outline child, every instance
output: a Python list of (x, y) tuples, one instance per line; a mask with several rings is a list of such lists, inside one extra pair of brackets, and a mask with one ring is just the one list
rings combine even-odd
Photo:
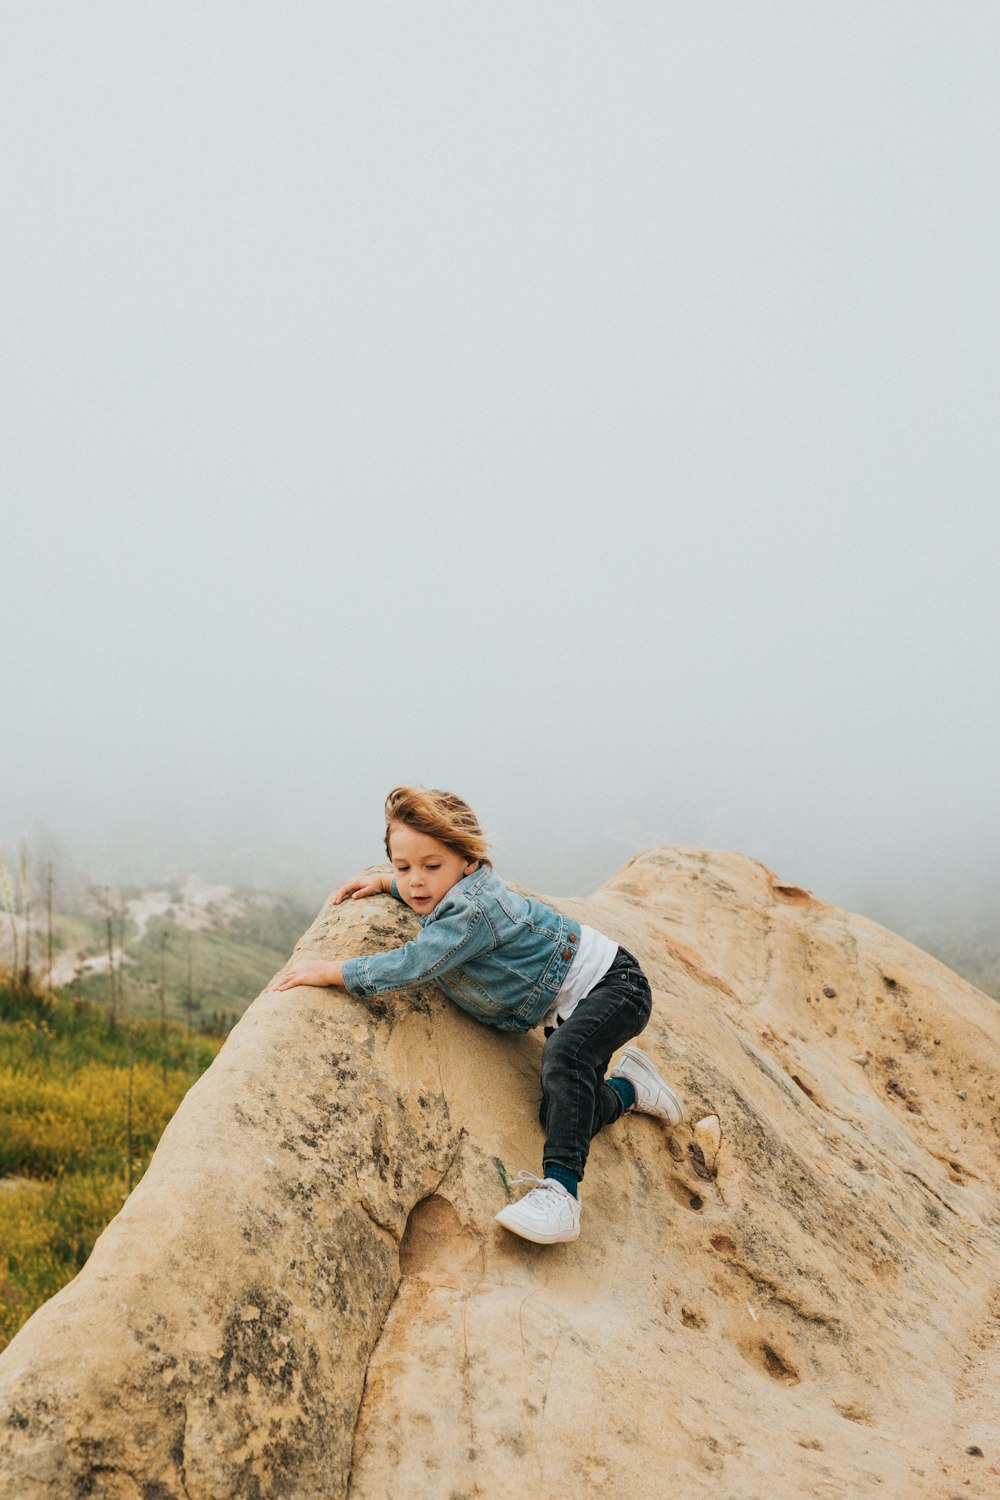
[(651, 1009), (651, 989), (634, 956), (608, 938), (539, 901), (511, 892), (493, 871), (485, 838), (473, 811), (459, 797), (440, 791), (398, 786), (386, 800), (386, 849), (395, 874), (358, 875), (334, 892), (333, 903), (387, 892), (416, 911), (422, 928), (417, 938), (392, 951), (333, 961), (302, 961), (292, 966), (273, 986), (282, 991), (298, 985), (337, 985), (358, 998), (437, 980), (445, 994), (483, 1023), (518, 1033), (542, 1023), (547, 1039), (542, 1052), (540, 1121), (546, 1132), (542, 1177), (521, 1170), (516, 1181), (535, 1184), (523, 1198), (498, 1212), (497, 1222), (521, 1237), (543, 1245), (575, 1239), (580, 1232), (579, 1188), (593, 1135), (631, 1110), (651, 1113), (676, 1126), (684, 1117), (681, 1102), (642, 1051), (628, 1046), (609, 1078), (605, 1077), (613, 1052), (645, 1028)]

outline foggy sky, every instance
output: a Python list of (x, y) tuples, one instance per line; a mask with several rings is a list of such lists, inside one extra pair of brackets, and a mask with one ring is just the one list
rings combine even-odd
[(41, 821), (97, 869), (153, 874), (171, 864), (254, 878), (297, 870), (332, 885), (379, 856), (382, 798), (399, 781), (452, 788), (479, 810), (503, 875), (552, 894), (588, 890), (646, 845), (687, 842), (743, 850), (826, 897), (863, 910), (877, 891), (996, 889), (998, 699), (998, 76), (1000, 12), (995, 4), (511, 4), (7, 3), (0, 49), (0, 433), (3, 497), (0, 843)]

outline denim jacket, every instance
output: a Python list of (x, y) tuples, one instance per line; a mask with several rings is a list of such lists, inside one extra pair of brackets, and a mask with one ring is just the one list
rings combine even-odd
[[(580, 923), (537, 900), (510, 891), (490, 866), (482, 865), (456, 883), (428, 915), (418, 917), (422, 930), (415, 939), (394, 950), (346, 960), (342, 972), (343, 985), (354, 995), (361, 997), (437, 981), (447, 996), (480, 1021), (506, 1031), (523, 1032), (537, 1025), (551, 1005), (566, 976), (580, 940)], [(394, 880), (391, 894), (401, 900)]]

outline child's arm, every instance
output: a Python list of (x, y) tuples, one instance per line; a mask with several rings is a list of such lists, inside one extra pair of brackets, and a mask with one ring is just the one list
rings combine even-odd
[(271, 987), (276, 990), (285, 990), (302, 985), (318, 987), (329, 986), (343, 987), (342, 972), (342, 960), (303, 960), (289, 968)]
[(435, 920), (424, 927), (418, 937), (396, 948), (361, 956), (330, 961), (310, 960), (294, 965), (273, 987), (287, 989), (299, 984), (340, 985), (356, 998), (417, 986), (474, 959), (496, 946), (497, 936), (488, 918), (472, 904), (447, 893), (435, 913)]

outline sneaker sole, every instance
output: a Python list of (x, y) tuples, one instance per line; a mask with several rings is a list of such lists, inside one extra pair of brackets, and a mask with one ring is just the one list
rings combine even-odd
[(568, 1233), (561, 1233), (547, 1236), (543, 1234), (532, 1232), (524, 1228), (507, 1223), (502, 1217), (503, 1209), (495, 1216), (497, 1222), (510, 1232), (521, 1238), (537, 1244), (549, 1244), (570, 1242), (579, 1237), (579, 1227)]

